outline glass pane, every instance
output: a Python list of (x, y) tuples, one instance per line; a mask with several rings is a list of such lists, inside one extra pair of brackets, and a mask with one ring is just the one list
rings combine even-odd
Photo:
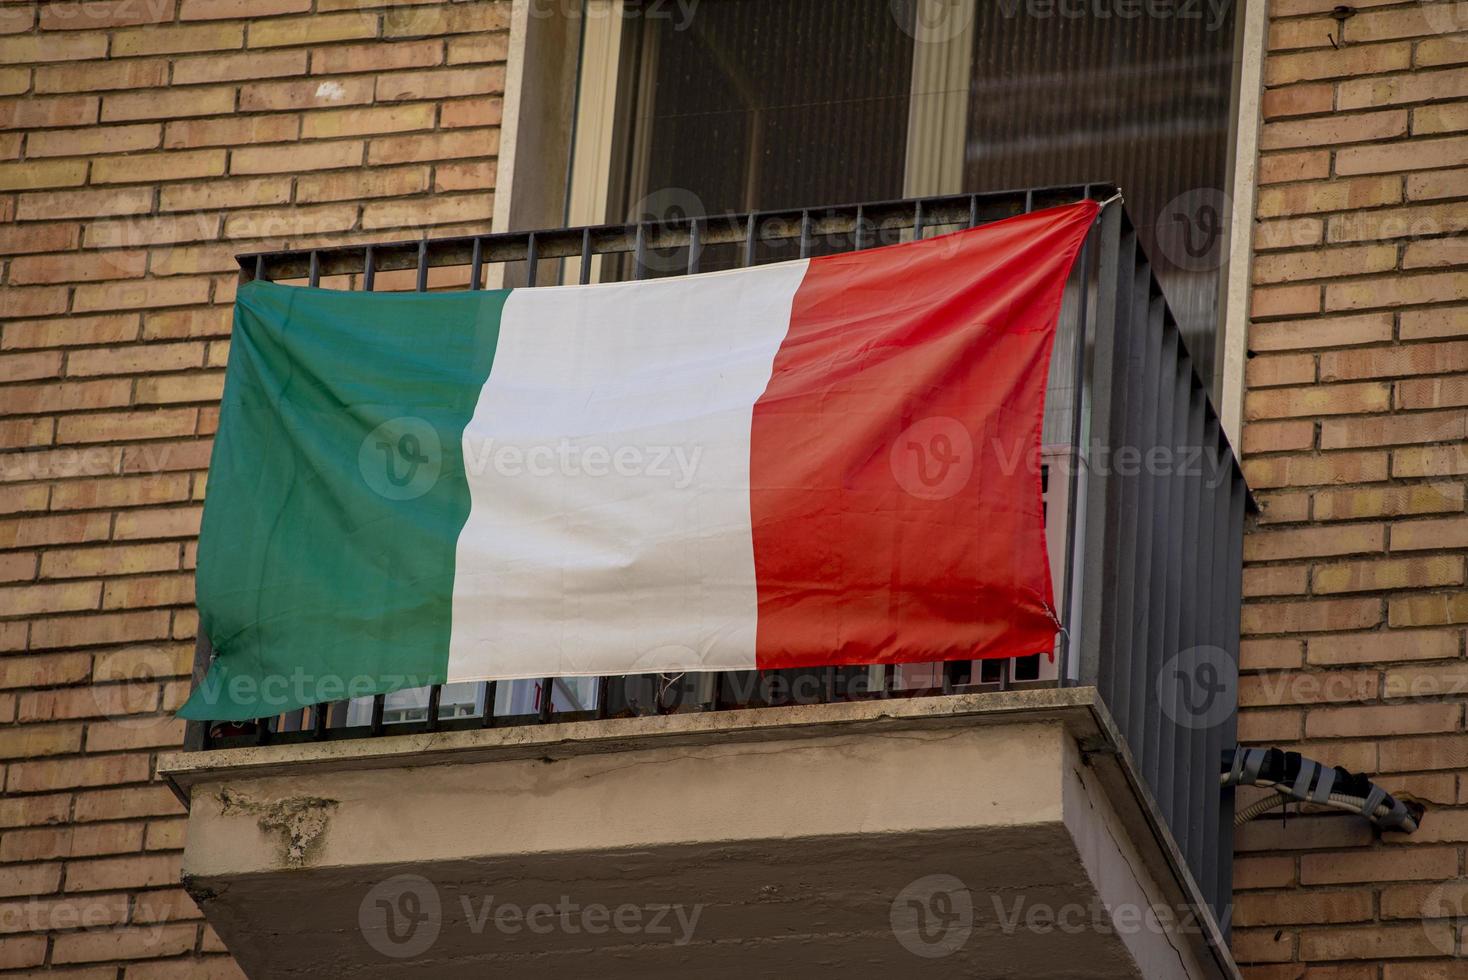
[[(900, 198), (904, 193), (915, 62), (953, 57), (951, 40), (967, 22), (927, 33), (915, 27), (918, 0), (703, 0), (686, 19), (650, 15), (631, 30), (631, 72), (624, 211), (629, 220), (667, 220), (692, 215), (806, 207)], [(1119, 184), (1202, 376), (1211, 377), (1224, 218), (1236, 4), (1179, 6), (1131, 17), (1047, 3), (947, 0), (948, 18), (972, 18), (974, 36), (963, 145), (962, 191), (985, 191), (1094, 182)], [(704, 270), (736, 265), (733, 249), (705, 256)], [(686, 255), (668, 255), (650, 274), (681, 273)], [(944, 51), (916, 51), (915, 33)], [(920, 97), (930, 101), (944, 94), (927, 81)]]
[(716, 0), (697, 4), (689, 21), (648, 16), (641, 32), (633, 158), (629, 173), (629, 215), (663, 217), (799, 207), (901, 197), (913, 43), (893, 14), (890, 0)]
[(966, 189), (976, 191), (1103, 181), (1118, 184), (1201, 376), (1211, 378), (1223, 226), (1231, 95), (1234, 3), (1216, 11), (1199, 4), (1198, 16), (1183, 16), (1183, 6), (1173, 7), (1176, 16), (1061, 16), (1062, 5), (978, 2), (965, 168)]

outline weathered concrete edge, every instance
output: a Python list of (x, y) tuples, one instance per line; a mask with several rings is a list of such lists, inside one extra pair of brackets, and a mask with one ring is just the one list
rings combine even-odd
[(1079, 739), (1100, 735), (1089, 708), (1098, 703), (1095, 688), (1075, 687), (804, 705), (560, 723), (172, 753), (160, 755), (157, 770), (185, 802), (193, 785), (233, 777), (283, 776), (308, 765), (312, 773), (396, 767), (458, 764), (542, 756), (559, 757), (636, 749), (654, 741), (660, 745), (697, 744), (712, 740), (753, 742), (832, 734), (859, 734), (880, 728), (943, 725), (1058, 721), (1067, 725)]
[(646, 748), (651, 741), (663, 747), (710, 742), (752, 742), (917, 728), (1048, 722), (1063, 725), (1080, 746), (1086, 763), (1095, 769), (1137, 841), (1154, 840), (1155, 873), (1177, 900), (1197, 908), (1205, 925), (1204, 943), (1224, 978), (1241, 976), (1215, 920), (1107, 708), (1094, 687), (1070, 687), (737, 710), (417, 734), (167, 754), (159, 756), (157, 772), (188, 807), (194, 786), (229, 780), (437, 765), (461, 764), (531, 757), (557, 758)]

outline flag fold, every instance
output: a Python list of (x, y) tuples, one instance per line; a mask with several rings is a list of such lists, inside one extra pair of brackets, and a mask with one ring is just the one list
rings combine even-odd
[(251, 283), (240, 288), (200, 541), (197, 584), (201, 622), (217, 657), (180, 714), (193, 719), (246, 720), (325, 702), (453, 681), (910, 662), (1018, 656), (1051, 649), (1057, 627), (1044, 534), (1039, 462), (1044, 393), (1064, 285), (1098, 206), (1085, 201), (909, 244), (725, 272), (618, 284), (422, 294), (373, 294)]

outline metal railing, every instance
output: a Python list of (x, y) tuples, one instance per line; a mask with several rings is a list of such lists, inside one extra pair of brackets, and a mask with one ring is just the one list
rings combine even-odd
[[(1103, 208), (1067, 285), (1047, 399), (1044, 464), (1047, 536), (1063, 623), (1052, 659), (1038, 655), (1017, 660), (712, 674), (450, 685), (304, 709), (251, 724), (190, 724), (186, 747), (195, 749), (870, 698), (904, 697), (1040, 686), (1095, 685), (1116, 721), (1185, 863), (1217, 912), (1230, 896), (1232, 798), (1218, 796), (1218, 759), (1234, 743), (1243, 523), (1250, 500), (1239, 466), (1121, 204)], [(373, 290), (379, 273), (413, 269), (415, 289), (428, 290), (432, 270), (457, 270), (456, 288), (482, 289), (487, 275), (538, 285), (598, 278), (642, 278), (862, 249), (969, 227), (1082, 198), (1106, 201), (1117, 196), (1112, 185), (1097, 184), (628, 224), (298, 250), (240, 256), (241, 277), (316, 286), (334, 277), (346, 288)], [(197, 684), (213, 655), (201, 636), (194, 669)], [(1210, 703), (1203, 709), (1195, 699), (1199, 665), (1204, 664)]]

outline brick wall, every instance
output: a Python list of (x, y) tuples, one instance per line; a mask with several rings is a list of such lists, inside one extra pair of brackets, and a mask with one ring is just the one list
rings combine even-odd
[[(183, 809), (152, 775), (156, 751), (179, 746), (183, 727), (169, 715), (186, 693), (196, 622), (192, 599), (193, 545), (226, 354), (236, 252), (289, 245), (398, 237), (488, 228), (493, 199), (509, 0), (377, 3), (372, 0), (92, 0), (82, 3), (0, 2), (0, 559), (0, 977), (48, 967), (86, 978), (211, 977), (238, 974), (178, 883)], [(387, 273), (378, 288), (408, 285)]]
[(1341, 25), (1329, 15), (1335, 0), (1272, 0), (1269, 30), (1244, 446), (1247, 473), (1264, 506), (1263, 526), (1246, 541), (1241, 738), (1295, 748), (1321, 761), (1375, 773), (1390, 791), (1425, 802), (1431, 810), (1417, 835), (1377, 834), (1361, 819), (1323, 814), (1255, 822), (1238, 834), (1235, 951), (1250, 977), (1415, 980), (1468, 976), (1460, 961), (1468, 885), (1463, 863), (1468, 834), (1468, 737), (1462, 698), (1468, 692), (1465, 481), (1468, 470), (1468, 21), (1468, 3), (1356, 1), (1357, 13)]

